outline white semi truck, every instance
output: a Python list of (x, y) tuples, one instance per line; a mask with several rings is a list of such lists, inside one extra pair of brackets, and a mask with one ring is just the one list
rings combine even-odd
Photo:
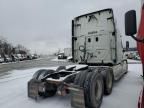
[(127, 61), (123, 55), (123, 49), (122, 45), (121, 36), (116, 30), (114, 17), (112, 9), (105, 9), (96, 12), (90, 13), (76, 17), (72, 22), (72, 53), (73, 61), (75, 65), (64, 66), (60, 66), (56, 69), (53, 70), (49, 69), (45, 69), (39, 70), (34, 74), (32, 79), (28, 83), (28, 97), (36, 99), (40, 97), (50, 97), (56, 94), (56, 93), (63, 96), (69, 93), (71, 94), (71, 103), (72, 107), (77, 108), (99, 108), (102, 102), (103, 96), (104, 94), (107, 95), (111, 94), (113, 86), (113, 82), (120, 79), (124, 74), (128, 72), (128, 68)]

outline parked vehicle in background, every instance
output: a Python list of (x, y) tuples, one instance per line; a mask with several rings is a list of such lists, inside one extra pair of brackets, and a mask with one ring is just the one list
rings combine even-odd
[(139, 55), (136, 55), (135, 58), (135, 60), (140, 60), (141, 59)]
[(135, 58), (135, 54), (133, 53), (129, 53), (128, 55), (128, 59), (134, 59)]
[(71, 62), (73, 60), (72, 56), (68, 56), (70, 57), (67, 57), (67, 60)]
[(67, 55), (66, 57), (64, 53), (59, 53), (58, 55), (58, 59), (67, 59)]
[(23, 55), (23, 60), (27, 60), (27, 55), (25, 55), (24, 57)]
[(11, 56), (10, 58), (8, 55), (5, 55), (4, 60), (4, 62), (12, 62)]
[(15, 61), (19, 61), (19, 59), (15, 54), (14, 57)]
[(3, 63), (4, 62), (4, 58), (0, 55), (0, 63)]
[(32, 56), (30, 54), (28, 55), (27, 56), (27, 60), (32, 60)]
[(21, 54), (17, 54), (17, 57), (19, 61), (22, 61), (23, 59)]
[(4, 62), (4, 58), (0, 57), (0, 63), (3, 63)]
[(15, 56), (12, 54), (11, 56), (12, 62), (15, 62), (16, 60)]
[(126, 55), (127, 59), (140, 60), (140, 57), (137, 51), (132, 51), (128, 52), (125, 52), (125, 57)]
[(36, 54), (31, 55), (32, 57), (32, 59), (37, 59), (38, 57), (38, 55)]

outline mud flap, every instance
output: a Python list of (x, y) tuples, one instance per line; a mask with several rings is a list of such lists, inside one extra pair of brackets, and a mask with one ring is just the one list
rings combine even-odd
[(28, 83), (28, 97), (32, 98), (36, 100), (38, 99), (39, 95), (39, 88), (40, 82), (34, 80), (30, 80)]
[(85, 101), (84, 96), (84, 92), (83, 88), (80, 87), (75, 85), (73, 85), (69, 88), (71, 95), (71, 104), (72, 108), (85, 108)]

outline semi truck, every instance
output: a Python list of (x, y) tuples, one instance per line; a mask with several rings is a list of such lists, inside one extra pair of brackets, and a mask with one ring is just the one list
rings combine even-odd
[[(142, 62), (143, 72), (143, 76), (142, 76), (144, 80), (144, 0), (141, 0), (141, 5), (142, 3), (141, 10), (141, 16), (139, 25), (138, 29), (138, 33), (137, 30), (137, 23), (136, 19), (137, 19), (136, 15), (136, 11), (135, 10), (131, 10), (126, 13), (125, 16), (125, 33), (127, 36), (131, 36), (137, 43), (137, 49), (140, 56)], [(142, 91), (140, 94), (138, 105), (138, 108), (144, 108), (144, 87)], [(136, 38), (134, 35), (137, 33)]]
[(60, 66), (55, 69), (44, 69), (38, 70), (28, 82), (28, 97), (32, 98), (37, 100), (42, 97), (50, 97), (56, 94), (63, 96), (67, 94), (71, 94), (71, 106), (74, 108), (100, 108), (103, 99), (103, 95), (111, 95), (113, 87), (113, 83), (121, 78), (125, 74), (128, 72), (128, 68), (126, 56), (124, 58), (124, 54), (121, 37), (120, 33), (117, 31), (114, 17), (113, 10), (109, 8), (109, 9), (100, 10), (98, 11), (86, 14), (76, 17), (72, 21), (72, 53), (73, 61), (74, 65)]

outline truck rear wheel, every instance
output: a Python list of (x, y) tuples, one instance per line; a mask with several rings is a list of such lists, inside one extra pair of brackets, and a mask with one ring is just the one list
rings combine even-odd
[(84, 91), (85, 103), (86, 107), (91, 108), (99, 108), (102, 102), (104, 91), (103, 77), (102, 76), (99, 72), (98, 74), (98, 70), (96, 69), (92, 70), (86, 70), (81, 72), (77, 74), (74, 82), (75, 85), (80, 85), (78, 86), (83, 87)]
[(86, 71), (82, 71), (76, 75), (74, 82), (75, 85), (80, 85), (78, 86), (82, 87), (84, 86), (84, 82), (86, 77), (88, 73), (88, 70), (84, 70)]
[(54, 73), (56, 71), (52, 70), (41, 69), (36, 72), (35, 73), (33, 76), (33, 79), (40, 80), (46, 76), (46, 75)]
[(86, 78), (84, 86), (85, 100), (86, 106), (92, 108), (99, 108), (102, 102), (103, 97), (104, 89), (103, 79), (101, 74), (96, 71), (98, 70), (93, 70), (93, 72), (89, 72)]
[(59, 66), (56, 70), (56, 72), (63, 70), (66, 70), (66, 67), (64, 66)]
[[(45, 92), (39, 92), (39, 96), (46, 98), (46, 97), (50, 97), (55, 95), (57, 91), (57, 87), (56, 86), (51, 84), (46, 84), (46, 83), (43, 85), (45, 89)], [(42, 84), (41, 78), (42, 79), (48, 75), (53, 73), (56, 71), (52, 70), (40, 69), (42, 70), (39, 70), (34, 74), (32, 79), (34, 79), (36, 81), (41, 81)]]
[(107, 95), (111, 94), (113, 88), (113, 84), (114, 76), (112, 70), (113, 69), (107, 68), (106, 68), (102, 70), (101, 73), (103, 77), (104, 87), (104, 94)]
[(126, 75), (128, 72), (128, 63), (126, 59), (124, 62), (123, 71), (124, 69)]

